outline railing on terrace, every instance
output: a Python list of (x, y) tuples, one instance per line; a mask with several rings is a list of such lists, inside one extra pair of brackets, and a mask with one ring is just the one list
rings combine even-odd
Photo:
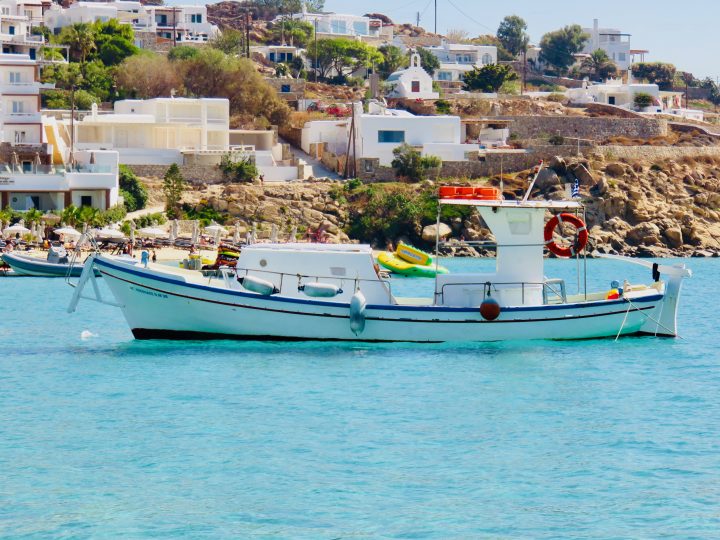
[(113, 166), (109, 165), (99, 165), (95, 164), (89, 165), (79, 165), (72, 167), (61, 165), (47, 165), (43, 164), (39, 165), (24, 166), (19, 164), (9, 164), (0, 164), (0, 174), (11, 174), (15, 175), (20, 174), (35, 175), (40, 174), (57, 175), (61, 175), (69, 173), (82, 173), (95, 174), (99, 173), (108, 174), (115, 172)]

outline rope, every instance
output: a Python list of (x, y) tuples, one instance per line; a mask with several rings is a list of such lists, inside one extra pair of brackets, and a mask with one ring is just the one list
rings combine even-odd
[(616, 342), (624, 326), (629, 312), (631, 307), (663, 329), (669, 334), (681, 339), (685, 339), (653, 317), (643, 311), (638, 307), (628, 298), (624, 297), (624, 300), (629, 303), (628, 313), (627, 311), (625, 317), (615, 340)]

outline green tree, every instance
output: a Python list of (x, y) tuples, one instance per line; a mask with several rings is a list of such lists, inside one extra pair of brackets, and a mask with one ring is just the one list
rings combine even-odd
[(412, 181), (419, 181), (426, 178), (429, 170), (440, 167), (442, 163), (439, 157), (433, 156), (422, 156), (421, 153), (405, 142), (393, 150), (394, 159), (391, 164), (395, 171), (398, 177)]
[(651, 94), (639, 92), (634, 95), (633, 101), (635, 106), (640, 109), (651, 106), (654, 102), (654, 98)]
[[(224, 30), (209, 42), (210, 46), (219, 50), (226, 54), (233, 55), (241, 55), (244, 53), (245, 39), (243, 31), (229, 28)], [(183, 46), (182, 47), (194, 51), (188, 55), (193, 57), (196, 50), (197, 52), (197, 47)], [(175, 54), (169, 59), (176, 60), (178, 54), (185, 54), (185, 50)], [(170, 52), (172, 52), (180, 47), (174, 47)]]
[(75, 226), (79, 221), (79, 209), (72, 204), (64, 208), (60, 215), (61, 218), (61, 222), (66, 224), (70, 226)]
[(126, 165), (121, 164), (119, 172), (119, 187), (122, 196), (123, 194), (125, 208), (130, 212), (144, 208), (146, 206), (148, 195), (146, 188), (130, 168)]
[(134, 44), (134, 34), (132, 26), (128, 24), (122, 24), (116, 19), (112, 19), (106, 22), (98, 21), (93, 24), (93, 28), (96, 45), (96, 52), (93, 56), (100, 60), (106, 66), (112, 66), (120, 64), (125, 58), (138, 54), (139, 50)]
[(366, 68), (380, 64), (383, 60), (382, 54), (375, 48), (363, 42), (340, 38), (318, 40), (317, 47), (313, 46), (308, 49), (308, 56), (317, 68), (320, 77), (326, 79), (333, 70), (341, 79), (360, 68)]
[(588, 34), (584, 33), (582, 29), (579, 25), (570, 25), (558, 30), (547, 33), (542, 37), (540, 44), (541, 49), (540, 60), (554, 67), (558, 73), (564, 73), (574, 63), (575, 59), (574, 55), (580, 52), (589, 38)]
[(230, 180), (238, 182), (251, 182), (259, 176), (259, 172), (254, 162), (249, 158), (243, 158), (237, 161), (233, 160), (229, 154), (222, 156), (219, 168), (222, 171), (224, 176)]
[(597, 49), (588, 57), (583, 59), (581, 67), (584, 72), (588, 74), (596, 80), (604, 80), (617, 74), (618, 70), (616, 65), (610, 59), (604, 49)]
[(526, 50), (529, 43), (529, 37), (526, 32), (527, 28), (526, 22), (520, 17), (515, 14), (510, 16), (506, 16), (500, 24), (497, 33), (497, 38), (506, 50), (514, 57), (516, 57)]
[(677, 68), (673, 64), (658, 62), (653, 62), (651, 63), (637, 63), (632, 65), (631, 70), (634, 77), (645, 80), (649, 83), (658, 85), (663, 90), (671, 89)]
[(440, 62), (438, 58), (428, 50), (419, 46), (416, 51), (420, 57), (422, 66), (429, 75), (434, 75), (435, 71), (440, 68)]
[(173, 163), (168, 169), (164, 176), (163, 185), (163, 191), (166, 201), (166, 211), (168, 218), (179, 218), (180, 202), (185, 189), (185, 181), (181, 173), (177, 164)]
[(64, 27), (61, 31), (58, 37), (59, 43), (69, 46), (70, 59), (84, 65), (90, 54), (97, 50), (95, 27), (89, 23), (77, 23), (70, 26)]
[[(196, 57), (199, 51), (199, 48), (191, 46), (185, 45), (180, 45), (170, 49), (168, 53), (167, 58), (171, 61), (185, 60)], [(210, 43), (212, 47), (215, 42), (214, 40)], [(214, 47), (221, 50), (221, 47)], [(223, 50), (226, 54), (228, 52)]]
[(516, 80), (518, 76), (513, 69), (508, 65), (490, 64), (481, 68), (475, 67), (464, 75), (464, 86), (466, 90), (471, 91), (492, 92), (498, 92), (505, 82)]
[(270, 38), (274, 44), (290, 44), (301, 48), (305, 48), (310, 44), (314, 37), (314, 25), (306, 21), (292, 19), (285, 18), (273, 24), (271, 29)]
[(407, 55), (403, 53), (399, 47), (392, 45), (384, 45), (378, 48), (378, 50), (384, 59), (377, 65), (377, 70), (381, 77), (385, 79), (394, 72), (407, 66), (409, 64)]
[(484, 35), (481, 35), (471, 40), (471, 43), (478, 45), (486, 45), (495, 46), (497, 49), (497, 57), (498, 61), (505, 61), (507, 62), (515, 60), (515, 57), (506, 49), (497, 36), (488, 34)]

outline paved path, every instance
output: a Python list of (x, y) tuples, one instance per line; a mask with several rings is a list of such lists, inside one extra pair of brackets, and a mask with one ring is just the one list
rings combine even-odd
[(146, 215), (155, 213), (164, 212), (165, 208), (164, 206), (153, 206), (151, 207), (147, 207), (143, 209), (128, 213), (124, 219), (128, 220), (131, 219), (135, 219)]
[[(316, 178), (329, 178), (335, 180), (341, 179), (341, 176), (326, 167), (321, 161), (310, 156), (300, 149), (294, 147), (288, 143), (290, 151), (295, 157), (304, 161), (310, 166), (312, 167), (312, 176)], [(287, 143), (287, 141), (280, 139), (280, 142)]]

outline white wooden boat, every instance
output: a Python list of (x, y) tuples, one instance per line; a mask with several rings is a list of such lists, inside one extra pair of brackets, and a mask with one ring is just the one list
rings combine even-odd
[[(545, 212), (580, 212), (582, 207), (578, 202), (445, 199), (442, 204), (474, 205), (496, 238), (497, 263), (495, 272), (437, 275), (434, 297), (420, 300), (395, 297), (388, 282), (379, 278), (369, 246), (312, 244), (257, 244), (243, 249), (235, 271), (225, 270), (219, 278), (203, 278), (199, 273), (152, 264), (132, 266), (96, 253), (87, 262), (68, 310), (74, 311), (81, 297), (119, 305), (136, 339), (348, 340), (394, 342), (492, 341), (526, 339), (584, 339), (644, 333), (662, 336), (677, 335), (676, 315), (682, 280), (691, 274), (683, 265), (654, 265), (651, 282), (637, 286), (626, 283), (608, 296), (607, 285), (572, 296), (566, 294), (563, 280), (544, 278)], [(94, 280), (93, 268), (103, 276), (115, 299), (103, 299), (97, 286), (93, 295), (82, 294), (86, 282)], [(629, 262), (653, 266), (643, 260), (625, 259)]]

